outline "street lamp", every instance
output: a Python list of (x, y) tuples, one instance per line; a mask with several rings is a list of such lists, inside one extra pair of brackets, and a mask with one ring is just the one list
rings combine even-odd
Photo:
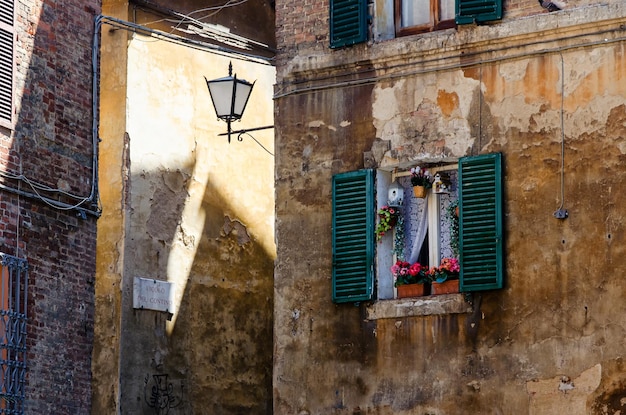
[(231, 122), (240, 120), (242, 116), (253, 88), (254, 84), (242, 79), (238, 79), (236, 75), (232, 76), (232, 63), (229, 63), (228, 76), (210, 81), (205, 78), (214, 107), (218, 118), (227, 123), (227, 133), (218, 135), (228, 135), (228, 142), (230, 143), (232, 133), (239, 133), (239, 139), (241, 142), (241, 134), (248, 132), (262, 129), (273, 128), (273, 126), (261, 127), (244, 130), (232, 131), (231, 126)]

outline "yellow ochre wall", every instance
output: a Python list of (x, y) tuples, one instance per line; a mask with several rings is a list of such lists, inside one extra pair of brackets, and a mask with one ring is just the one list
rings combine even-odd
[[(272, 277), (276, 251), (274, 240), (273, 129), (251, 132), (262, 147), (246, 134), (229, 144), (226, 137), (217, 135), (226, 131), (226, 124), (216, 118), (205, 80), (227, 76), (229, 61), (238, 77), (256, 82), (242, 122), (233, 124), (234, 129), (273, 125), (272, 87), (276, 73), (272, 66), (187, 47), (103, 25), (102, 35), (100, 183), (103, 211), (98, 230), (96, 329), (94, 361), (94, 413), (151, 413), (158, 400), (164, 400), (173, 413), (265, 413), (271, 406), (271, 379), (273, 290)], [(136, 276), (170, 282), (174, 293), (173, 316), (161, 311), (133, 309), (133, 282)], [(123, 14), (124, 4), (108, 9)]]

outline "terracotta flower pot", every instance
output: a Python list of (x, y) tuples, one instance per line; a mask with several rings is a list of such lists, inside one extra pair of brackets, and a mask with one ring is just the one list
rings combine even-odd
[(397, 292), (398, 298), (417, 297), (424, 295), (424, 288), (425, 290), (424, 284), (406, 284), (397, 286)]
[(427, 190), (424, 186), (413, 186), (413, 188), (414, 196), (417, 198), (425, 198)]
[(446, 294), (457, 293), (459, 292), (459, 279), (453, 280), (447, 280), (441, 283), (432, 282), (431, 287), (431, 294), (434, 295)]

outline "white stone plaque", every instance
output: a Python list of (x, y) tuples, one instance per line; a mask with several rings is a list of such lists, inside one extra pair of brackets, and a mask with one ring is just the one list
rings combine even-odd
[(133, 300), (133, 307), (137, 309), (148, 309), (173, 313), (174, 306), (173, 297), (172, 283), (165, 281), (156, 280), (147, 278), (135, 277), (134, 281)]

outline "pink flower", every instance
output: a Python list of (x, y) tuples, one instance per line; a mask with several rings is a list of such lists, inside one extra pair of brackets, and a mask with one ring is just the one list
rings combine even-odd
[(415, 276), (417, 276), (421, 270), (422, 268), (420, 264), (419, 263), (415, 263), (411, 265), (408, 271), (410, 275)]

